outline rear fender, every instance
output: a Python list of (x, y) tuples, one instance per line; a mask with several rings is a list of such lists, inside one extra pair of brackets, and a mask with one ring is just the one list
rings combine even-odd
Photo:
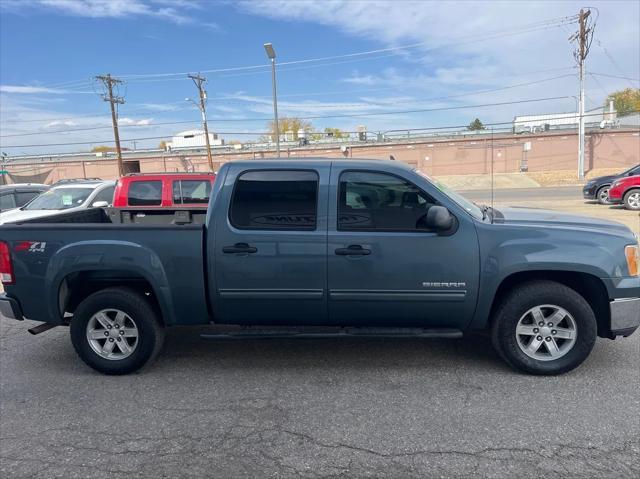
[(164, 319), (167, 324), (175, 323), (174, 309), (166, 273), (158, 256), (150, 249), (132, 242), (112, 240), (90, 240), (70, 244), (63, 247), (54, 254), (48, 265), (45, 278), (45, 291), (49, 317), (61, 321), (60, 314), (58, 310), (60, 290), (65, 279), (71, 274), (84, 271), (97, 270), (107, 271), (111, 270), (126, 271), (142, 277), (151, 284), (155, 294)]

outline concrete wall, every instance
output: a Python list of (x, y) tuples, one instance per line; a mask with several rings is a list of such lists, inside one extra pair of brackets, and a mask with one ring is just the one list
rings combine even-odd
[[(282, 156), (292, 157), (372, 158), (387, 159), (392, 156), (397, 160), (411, 164), (434, 176), (443, 175), (486, 174), (491, 173), (492, 157), (494, 173), (519, 172), (524, 155), (523, 146), (525, 142), (531, 142), (531, 149), (527, 154), (528, 171), (571, 170), (577, 167), (577, 135), (573, 133), (566, 134), (553, 132), (534, 135), (504, 135), (491, 138), (409, 140), (402, 142), (371, 144), (364, 145), (355, 143), (343, 152), (339, 146), (295, 148), (283, 151)], [(624, 168), (640, 163), (640, 132), (636, 129), (592, 131), (587, 134), (586, 161), (586, 171), (598, 168)], [(9, 166), (8, 170), (17, 178), (24, 175), (33, 175), (50, 170), (46, 183), (52, 183), (62, 178), (99, 177), (105, 179), (117, 179), (117, 166), (115, 160), (74, 161), (40, 164), (25, 164)], [(188, 169), (207, 171), (206, 156), (178, 156), (168, 153), (163, 156), (138, 159), (140, 172), (184, 171)], [(261, 151), (253, 152), (240, 151), (222, 154), (214, 154), (214, 166), (216, 170), (226, 161), (245, 159), (275, 157), (275, 151)]]

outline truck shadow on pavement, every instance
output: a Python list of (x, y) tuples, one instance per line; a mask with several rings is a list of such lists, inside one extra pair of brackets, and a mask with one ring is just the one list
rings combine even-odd
[[(477, 370), (511, 372), (494, 351), (489, 337), (481, 334), (472, 335), (459, 339), (435, 339), (414, 337), (386, 338), (356, 337), (203, 339), (199, 335), (208, 332), (207, 326), (168, 328), (164, 346), (157, 358), (137, 374), (184, 373), (191, 375), (209, 375), (215, 370), (247, 369), (253, 371), (265, 370), (286, 372), (307, 370), (365, 371), (407, 368), (429, 371), (449, 371), (460, 368)], [(70, 342), (68, 327), (59, 327), (35, 337), (28, 334), (27, 329), (36, 323), (26, 321), (2, 328), (1, 354), (5, 360), (24, 362), (23, 366), (38, 367), (62, 371), (72, 369), (78, 373), (97, 374), (84, 365), (76, 355)]]
[(221, 365), (226, 368), (247, 368), (253, 370), (267, 369), (298, 370), (331, 369), (370, 370), (401, 367), (429, 369), (449, 369), (463, 367), (509, 371), (492, 348), (490, 338), (484, 335), (474, 335), (459, 339), (431, 339), (415, 337), (393, 338), (343, 337), (335, 338), (276, 338), (202, 339), (199, 335), (207, 332), (206, 328), (179, 328), (169, 335), (155, 365), (146, 370), (182, 367), (192, 370), (201, 368), (205, 370), (213, 364)]

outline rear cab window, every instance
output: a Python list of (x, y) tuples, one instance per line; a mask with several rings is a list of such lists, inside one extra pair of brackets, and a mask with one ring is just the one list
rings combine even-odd
[(316, 230), (319, 181), (318, 173), (310, 170), (256, 170), (240, 174), (234, 187), (229, 212), (230, 223), (237, 229), (264, 230), (292, 230), (311, 231)]

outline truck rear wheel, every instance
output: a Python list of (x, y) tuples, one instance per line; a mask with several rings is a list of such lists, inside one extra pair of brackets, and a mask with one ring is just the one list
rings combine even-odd
[(76, 352), (87, 365), (104, 374), (121, 375), (130, 373), (139, 369), (155, 357), (160, 350), (164, 339), (164, 331), (155, 309), (144, 296), (130, 289), (124, 288), (109, 288), (94, 293), (81, 302), (74, 314), (70, 327), (71, 340)]
[(597, 324), (593, 311), (585, 299), (574, 290), (562, 284), (551, 281), (533, 281), (518, 286), (505, 297), (499, 305), (492, 319), (492, 339), (494, 347), (503, 359), (514, 368), (527, 373), (539, 375), (551, 375), (565, 373), (579, 366), (590, 354), (597, 336)]

